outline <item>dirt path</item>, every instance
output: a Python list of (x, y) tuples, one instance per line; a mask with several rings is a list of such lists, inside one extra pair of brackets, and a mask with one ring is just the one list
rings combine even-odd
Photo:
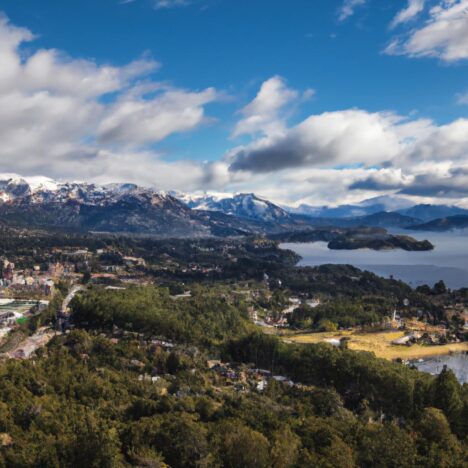
[(20, 359), (29, 359), (37, 349), (46, 345), (57, 333), (49, 328), (42, 327), (44, 328), (39, 329), (35, 334), (23, 340), (19, 343), (11, 350), (2, 355), (7, 358)]

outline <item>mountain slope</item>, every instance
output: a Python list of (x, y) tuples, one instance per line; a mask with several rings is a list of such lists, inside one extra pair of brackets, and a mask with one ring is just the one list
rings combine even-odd
[(437, 219), (426, 223), (414, 225), (407, 228), (413, 230), (426, 231), (438, 231), (443, 232), (452, 230), (468, 228), (468, 215), (456, 215)]
[(340, 220), (341, 225), (348, 226), (358, 226), (381, 227), (386, 227), (401, 228), (414, 225), (420, 223), (420, 219), (407, 216), (394, 212), (379, 212), (374, 214), (362, 217)]
[(210, 195), (185, 199), (185, 203), (191, 208), (196, 210), (219, 211), (229, 215), (233, 215), (239, 217), (267, 222), (282, 221), (288, 221), (292, 219), (290, 215), (283, 209), (269, 201), (262, 199), (252, 193), (248, 194), (242, 193), (233, 196), (221, 197)]
[(415, 204), (409, 200), (401, 197), (387, 196), (381, 196), (368, 199), (356, 204), (350, 204), (340, 205), (336, 207), (332, 207), (324, 206), (320, 207), (303, 204), (296, 208), (290, 207), (284, 207), (288, 212), (292, 213), (305, 215), (313, 217), (328, 218), (353, 218), (366, 216), (386, 211), (394, 211), (402, 209), (407, 209)]
[(300, 229), (305, 223), (301, 220), (296, 220), (283, 210), (272, 203), (261, 199), (252, 194), (240, 194), (227, 200), (222, 200), (219, 206), (200, 206), (195, 210), (170, 194), (140, 187), (134, 184), (115, 184), (101, 185), (73, 182), (60, 183), (44, 178), (24, 178), (8, 175), (0, 178), (0, 222), (12, 225), (62, 229), (78, 231), (91, 231), (125, 233), (170, 237), (214, 236), (232, 236), (278, 232), (284, 229)]
[(420, 219), (423, 221), (431, 221), (440, 218), (445, 218), (450, 216), (461, 215), (468, 215), (468, 210), (454, 206), (440, 205), (420, 204), (407, 209), (399, 210), (398, 209), (398, 213), (408, 216)]

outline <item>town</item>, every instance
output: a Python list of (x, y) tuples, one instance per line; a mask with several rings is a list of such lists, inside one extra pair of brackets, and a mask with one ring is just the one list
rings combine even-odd
[[(52, 239), (48, 233), (33, 231), (25, 235), (22, 231), (13, 238), (10, 231), (0, 237), (3, 253), (0, 264), (0, 338), (4, 355), (16, 357), (29, 356), (57, 332), (65, 332), (74, 326), (70, 318), (70, 303), (75, 295), (91, 287), (115, 292), (131, 287), (154, 286), (168, 288), (171, 300), (183, 301), (191, 298), (191, 290), (201, 284), (217, 289), (219, 295), (232, 304), (244, 303), (248, 319), (265, 333), (279, 336), (287, 342), (321, 342), (374, 352), (381, 357), (408, 360), (433, 353), (465, 350), (468, 315), (468, 297), (465, 291), (448, 291), (443, 284), (413, 290), (396, 281), (383, 282), (378, 278), (350, 267), (322, 267), (312, 270), (293, 267), (298, 258), (295, 254), (278, 248), (277, 243), (261, 237), (238, 240), (233, 239), (167, 240), (134, 239), (107, 235), (84, 236), (63, 234)], [(389, 297), (367, 292), (382, 285), (389, 289)], [(28, 330), (28, 320), (35, 317), (36, 327), (36, 336)], [(356, 289), (367, 293), (364, 297), (354, 299)], [(53, 318), (52, 322), (37, 320), (43, 314)], [(383, 347), (375, 346), (378, 341)]]

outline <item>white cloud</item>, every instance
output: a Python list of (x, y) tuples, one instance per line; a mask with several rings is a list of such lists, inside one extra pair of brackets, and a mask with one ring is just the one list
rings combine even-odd
[(312, 204), (344, 202), (351, 202), (383, 192), (389, 193), (402, 192), (421, 201), (432, 202), (438, 199), (447, 200), (458, 195), (468, 198), (468, 193), (462, 188), (468, 171), (468, 140), (468, 119), (459, 119), (444, 125), (438, 125), (429, 119), (408, 117), (389, 112), (369, 112), (363, 109), (349, 109), (312, 115), (295, 125), (289, 127), (285, 118), (279, 131), (251, 134), (251, 142), (230, 150), (225, 157), (229, 177), (228, 186), (239, 192), (253, 186), (256, 191), (277, 201), (291, 202), (299, 200)]
[(434, 199), (443, 199), (453, 203), (453, 199), (459, 199), (464, 197), (468, 197), (468, 163), (455, 164), (451, 162), (445, 163), (439, 163), (435, 162), (429, 166), (418, 165), (412, 168), (412, 173), (406, 173), (401, 169), (380, 169), (370, 170), (367, 174), (363, 174), (363, 178), (356, 181), (349, 187), (353, 190), (366, 191), (395, 191), (400, 194), (408, 195), (419, 197)]
[(367, 0), (344, 0), (343, 3), (339, 9), (338, 14), (338, 18), (340, 21), (344, 21), (355, 13), (355, 9), (366, 4)]
[(436, 6), (431, 9), (429, 13), (429, 19), (420, 27), (413, 30), (406, 36), (392, 40), (385, 50), (386, 54), (401, 55), (406, 55), (412, 57), (436, 57), (446, 62), (454, 62), (468, 58), (468, 0), (443, 0)]
[(392, 21), (390, 26), (393, 28), (401, 24), (412, 20), (420, 14), (424, 9), (426, 0), (408, 0), (408, 4), (405, 9), (400, 10)]
[(200, 92), (190, 92), (182, 90), (172, 89), (167, 90), (151, 99), (145, 99), (141, 96), (124, 96), (108, 108), (97, 129), (97, 137), (100, 142), (109, 144), (138, 145), (159, 141), (174, 133), (189, 131), (205, 122), (204, 105), (216, 99), (217, 93), (212, 87)]
[(4, 171), (16, 172), (26, 175), (45, 174), (56, 177), (73, 179), (90, 177), (94, 179), (107, 178), (119, 180), (140, 180), (151, 185), (178, 183), (191, 187), (190, 181), (202, 182), (206, 170), (203, 164), (179, 161), (173, 164), (163, 161), (159, 153), (148, 151), (146, 147), (175, 133), (192, 131), (207, 121), (204, 106), (219, 97), (213, 88), (198, 91), (184, 90), (162, 83), (152, 82), (150, 74), (158, 70), (159, 64), (147, 55), (125, 66), (117, 67), (86, 60), (69, 58), (57, 50), (41, 49), (25, 55), (22, 45), (34, 40), (34, 35), (26, 29), (13, 26), (5, 16), (0, 16), (0, 142), (0, 163)]
[(457, 162), (468, 161), (468, 119), (462, 118), (441, 126), (434, 126), (423, 136), (416, 141), (406, 146), (402, 152), (393, 160), (396, 164), (400, 163), (406, 165), (415, 162), (424, 162), (433, 163), (443, 161), (450, 161)]
[[(242, 111), (244, 118), (239, 121), (236, 126), (233, 133), (234, 137), (244, 134), (253, 134), (260, 132), (271, 134), (281, 132), (283, 125), (280, 113), (288, 104), (298, 99), (300, 93), (287, 87), (284, 79), (278, 76), (274, 76), (263, 83), (255, 99), (246, 106)], [(309, 98), (312, 90), (307, 90), (307, 95)]]
[(154, 5), (155, 9), (165, 9), (177, 7), (186, 6), (190, 4), (190, 0), (155, 0)]
[(404, 144), (406, 122), (402, 122), (402, 118), (390, 113), (370, 113), (363, 110), (353, 109), (312, 115), (299, 124), (280, 133), (259, 138), (248, 145), (233, 149), (229, 155), (232, 171), (270, 172), (288, 168), (309, 166), (313, 167), (358, 164), (370, 165), (386, 162), (399, 154)]
[[(468, 197), (463, 189), (468, 171), (468, 119), (460, 119), (440, 126), (427, 119), (410, 118), (390, 112), (370, 112), (364, 109), (347, 109), (310, 115), (300, 122), (290, 126), (288, 119), (297, 104), (313, 96), (313, 89), (302, 93), (290, 88), (282, 77), (275, 76), (264, 82), (253, 101), (242, 109), (239, 121), (233, 130), (233, 136), (250, 137), (250, 142), (232, 149), (221, 160), (205, 163), (194, 161), (166, 161), (154, 145), (175, 133), (192, 131), (207, 123), (206, 106), (221, 96), (213, 88), (186, 90), (153, 80), (152, 75), (160, 65), (148, 56), (121, 67), (68, 57), (55, 50), (33, 50), (34, 35), (29, 30), (11, 25), (5, 17), (0, 17), (0, 163), (4, 172), (15, 172), (26, 176), (41, 174), (60, 179), (79, 179), (100, 182), (133, 182), (165, 189), (237, 191), (254, 191), (277, 202), (301, 201), (312, 204), (353, 202), (376, 193), (401, 191), (428, 201), (451, 197)], [(23, 48), (26, 42), (32, 52), (26, 54)]]

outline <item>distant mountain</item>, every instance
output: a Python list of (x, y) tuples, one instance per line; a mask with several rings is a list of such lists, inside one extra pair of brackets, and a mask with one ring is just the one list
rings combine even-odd
[(353, 218), (366, 216), (385, 211), (394, 211), (402, 209), (407, 209), (415, 204), (409, 200), (401, 197), (387, 196), (382, 196), (364, 200), (356, 204), (349, 204), (332, 207), (324, 206), (320, 207), (303, 204), (297, 207), (283, 207), (291, 213), (305, 215), (316, 218)]
[(421, 223), (421, 220), (413, 217), (407, 216), (394, 212), (381, 212), (373, 214), (367, 216), (348, 219), (342, 219), (338, 221), (338, 224), (342, 226), (348, 226), (352, 227), (357, 226), (382, 227), (391, 228), (403, 228)]
[(420, 219), (423, 221), (429, 221), (434, 220), (440, 218), (444, 218), (457, 215), (468, 215), (468, 210), (454, 206), (440, 205), (423, 204), (419, 204), (407, 209), (399, 210), (398, 209), (398, 213), (408, 216)]
[[(132, 183), (99, 185), (81, 182), (59, 182), (43, 177), (24, 178), (14, 175), (0, 175), (0, 223), (19, 226), (60, 229), (75, 231), (126, 233), (164, 237), (232, 236), (307, 231), (319, 227), (330, 230), (337, 228), (353, 228), (362, 226), (399, 228), (422, 225), (424, 220), (396, 212), (381, 211), (364, 216), (328, 217), (312, 217), (308, 215), (289, 213), (281, 207), (254, 194), (216, 195), (193, 196), (175, 192), (164, 192), (138, 186)], [(373, 199), (362, 202), (358, 207), (362, 210), (374, 210), (377, 205)], [(404, 203), (397, 200), (377, 199), (380, 203)], [(342, 214), (349, 208), (344, 205)]]
[(457, 215), (436, 219), (426, 223), (414, 225), (407, 228), (413, 230), (426, 231), (439, 231), (441, 232), (454, 230), (468, 228), (468, 215)]
[(287, 211), (267, 200), (260, 198), (252, 193), (246, 194), (242, 193), (231, 196), (221, 196), (208, 195), (197, 197), (180, 196), (180, 199), (186, 203), (188, 207), (196, 210), (219, 211), (226, 214), (249, 219), (266, 222), (277, 222), (291, 221), (293, 219)]

